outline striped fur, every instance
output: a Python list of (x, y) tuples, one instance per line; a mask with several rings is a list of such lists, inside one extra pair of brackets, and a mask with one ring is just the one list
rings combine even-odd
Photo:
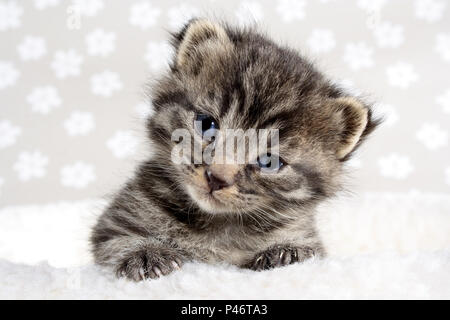
[[(100, 218), (92, 233), (91, 242), (96, 262), (114, 269), (117, 274), (136, 280), (158, 277), (179, 268), (184, 261), (195, 260), (213, 263), (224, 261), (243, 267), (260, 270), (304, 260), (313, 255), (325, 255), (314, 225), (314, 208), (322, 200), (332, 196), (339, 190), (343, 164), (362, 141), (377, 125), (367, 104), (345, 94), (328, 80), (309, 62), (291, 49), (279, 46), (254, 30), (233, 28), (227, 25), (200, 19), (191, 20), (179, 33), (173, 35), (173, 43), (176, 53), (169, 73), (160, 79), (150, 92), (156, 112), (148, 122), (148, 134), (155, 147), (156, 153), (151, 159), (141, 164), (133, 177), (118, 194)], [(221, 130), (229, 128), (253, 129), (268, 128), (280, 129), (280, 155), (286, 165), (276, 174), (264, 175), (252, 165), (217, 166), (212, 168), (230, 183), (226, 188), (215, 191), (213, 197), (206, 191), (207, 183), (205, 176), (206, 164), (176, 165), (170, 161), (171, 151), (176, 142), (170, 140), (172, 131), (179, 128), (188, 129), (194, 137), (197, 133), (193, 125), (196, 114), (206, 114), (217, 120)]]

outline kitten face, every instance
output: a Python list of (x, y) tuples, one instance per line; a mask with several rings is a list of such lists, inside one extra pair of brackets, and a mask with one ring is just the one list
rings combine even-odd
[[(328, 81), (305, 60), (292, 50), (280, 47), (255, 32), (238, 30), (203, 20), (193, 20), (179, 33), (174, 36), (175, 56), (171, 71), (154, 89), (153, 98), (156, 113), (149, 123), (149, 133), (156, 146), (156, 157), (171, 175), (174, 182), (180, 185), (192, 202), (204, 211), (210, 213), (237, 213), (284, 210), (329, 196), (338, 189), (342, 164), (376, 124), (371, 118), (370, 108), (357, 99), (345, 95)], [(218, 130), (223, 135), (227, 129), (277, 129), (279, 136), (276, 155), (270, 146), (267, 153), (250, 156), (247, 151), (244, 163), (194, 163), (193, 159), (187, 164), (176, 164), (171, 161), (171, 152), (178, 143), (171, 138), (175, 129), (184, 129), (192, 137), (191, 148), (210, 129)], [(277, 161), (271, 173), (263, 169), (268, 164), (261, 160), (268, 154)], [(202, 143), (204, 151), (208, 143)]]

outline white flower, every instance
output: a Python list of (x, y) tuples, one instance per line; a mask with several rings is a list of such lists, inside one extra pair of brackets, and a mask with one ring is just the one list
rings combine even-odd
[(17, 137), (21, 134), (22, 130), (19, 126), (14, 126), (11, 122), (7, 120), (2, 120), (4, 121), (0, 121), (0, 149), (2, 149), (10, 146), (15, 144), (16, 142)]
[(169, 60), (172, 55), (172, 47), (165, 42), (149, 42), (147, 45), (147, 49), (144, 58), (147, 62), (151, 70), (158, 71), (168, 66)]
[(96, 29), (96, 30), (88, 34), (85, 39), (87, 47), (87, 51), (89, 55), (96, 56), (102, 56), (104, 57), (110, 54), (115, 50), (115, 46), (116, 34), (113, 32), (106, 32), (101, 29)]
[(94, 129), (95, 125), (93, 114), (90, 112), (73, 111), (67, 120), (64, 121), (64, 126), (69, 136), (85, 135)]
[(131, 131), (117, 131), (114, 136), (107, 140), (107, 147), (111, 150), (115, 157), (120, 158), (124, 158), (129, 156), (135, 153), (138, 142), (137, 138), (133, 134)]
[(140, 120), (145, 120), (152, 116), (154, 113), (154, 109), (152, 105), (144, 102), (140, 102), (142, 103), (137, 104), (135, 108), (135, 111)]
[(450, 62), (450, 34), (439, 33), (436, 37), (436, 41), (435, 50), (444, 60)]
[(25, 61), (32, 60), (36, 60), (40, 58), (47, 53), (45, 39), (41, 37), (26, 36), (24, 40), (19, 44), (17, 48), (20, 58)]
[(382, 7), (387, 3), (387, 0), (358, 0), (357, 2), (357, 6), (367, 12), (377, 12), (381, 11)]
[(91, 17), (96, 15), (104, 6), (103, 0), (73, 0), (73, 5), (78, 13), (84, 16), (88, 16)]
[(388, 47), (395, 48), (400, 46), (404, 41), (404, 30), (403, 26), (399, 25), (395, 25), (390, 22), (386, 21), (378, 24), (374, 27), (373, 32), (376, 39), (377, 43), (380, 47)]
[(381, 103), (374, 105), (374, 109), (375, 111), (377, 116), (381, 117), (383, 120), (383, 125), (385, 125), (391, 127), (397, 122), (399, 117), (398, 114), (397, 110), (392, 105)]
[(17, 28), (22, 24), (20, 19), (23, 13), (23, 9), (21, 6), (17, 5), (16, 1), (2, 1), (0, 4), (0, 31), (5, 31), (11, 29)]
[(133, 4), (130, 9), (129, 23), (134, 26), (140, 27), (143, 30), (145, 30), (155, 25), (156, 25), (158, 18), (161, 14), (161, 10), (153, 5), (152, 3), (145, 1), (141, 1), (141, 2)]
[(334, 35), (332, 31), (327, 29), (314, 29), (307, 41), (307, 44), (313, 53), (325, 53), (331, 51), (336, 45), (336, 41)]
[(414, 68), (411, 64), (404, 62), (398, 62), (397, 64), (391, 65), (387, 67), (386, 72), (388, 78), (388, 82), (391, 86), (400, 88), (405, 89), (409, 87), (414, 82), (418, 81), (419, 77)]
[(385, 177), (394, 179), (401, 180), (406, 178), (413, 172), (414, 168), (410, 160), (407, 156), (400, 155), (395, 153), (393, 153), (387, 156), (382, 157), (378, 160), (378, 164), (381, 175)]
[(450, 114), (450, 90), (449, 88), (446, 92), (436, 98), (436, 103), (441, 106), (444, 112)]
[(181, 3), (178, 5), (170, 8), (168, 11), (169, 24), (171, 28), (175, 30), (178, 29), (188, 22), (191, 18), (193, 18), (199, 14), (199, 10), (196, 8), (191, 6), (184, 3)]
[(60, 97), (56, 88), (52, 86), (46, 86), (42, 87), (37, 87), (33, 89), (31, 93), (27, 97), (27, 102), (32, 106), (32, 111), (43, 114), (47, 114), (53, 109), (61, 106), (62, 102)]
[(20, 72), (14, 67), (13, 63), (6, 61), (0, 61), (0, 89), (3, 89), (7, 87), (15, 85), (20, 75)]
[(61, 2), (61, 0), (34, 0), (34, 4), (36, 8), (36, 9), (41, 10), (45, 9), (45, 8), (59, 5)]
[(354, 81), (353, 81), (349, 79), (339, 79), (335, 81), (334, 80), (335, 86), (336, 85), (342, 90), (348, 94), (356, 96), (358, 96), (362, 95), (362, 91), (355, 85)]
[(450, 167), (447, 167), (445, 170), (445, 180), (446, 184), (450, 186)]
[(448, 144), (448, 132), (440, 128), (439, 124), (433, 123), (434, 124), (428, 123), (424, 123), (421, 127), (417, 133), (416, 136), (419, 141), (424, 144), (427, 148), (431, 150), (435, 150), (443, 147)]
[(244, 25), (248, 24), (252, 24), (255, 22), (261, 21), (263, 19), (264, 15), (263, 9), (260, 3), (259, 3), (255, 1), (245, 1), (241, 2), (235, 14), (239, 22), (240, 23)]
[(354, 70), (358, 70), (364, 68), (369, 68), (373, 66), (374, 62), (372, 56), (374, 50), (365, 43), (361, 42), (359, 43), (350, 43), (346, 45), (343, 60), (348, 64), (350, 68)]
[(38, 151), (32, 152), (20, 152), (17, 162), (13, 165), (13, 169), (17, 172), (19, 179), (23, 181), (27, 181), (33, 178), (41, 178), (45, 176), (46, 172), (46, 167), (49, 161), (48, 157), (45, 156)]
[(89, 184), (94, 181), (95, 181), (96, 177), (93, 165), (84, 163), (85, 162), (78, 161), (73, 164), (67, 165), (62, 168), (60, 172), (61, 178), (61, 184), (66, 187), (71, 187), (76, 189), (80, 189), (84, 188)]
[(121, 81), (118, 73), (107, 70), (103, 72), (95, 74), (90, 78), (91, 90), (93, 94), (98, 95), (105, 97), (110, 97), (113, 93), (115, 91), (122, 89), (123, 85)]
[(51, 67), (54, 71), (57, 78), (63, 79), (69, 76), (78, 76), (80, 73), (80, 67), (83, 61), (83, 57), (77, 53), (74, 49), (70, 49), (66, 51), (57, 51), (54, 56), (54, 58), (51, 64)]
[(304, 19), (305, 15), (305, 13), (304, 9), (307, 3), (305, 0), (279, 0), (278, 3), (276, 10), (281, 17), (284, 22), (291, 22), (295, 20), (300, 20)]
[(446, 6), (445, 2), (441, 0), (416, 0), (414, 4), (414, 8), (416, 17), (431, 23), (438, 21), (442, 18), (444, 10)]
[(360, 169), (362, 166), (362, 162), (359, 156), (354, 155), (345, 163), (347, 167), (348, 167), (355, 169)]

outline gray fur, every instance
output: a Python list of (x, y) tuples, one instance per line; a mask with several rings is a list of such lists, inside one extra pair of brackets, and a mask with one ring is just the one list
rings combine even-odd
[[(199, 19), (190, 21), (173, 39), (176, 54), (170, 71), (150, 90), (156, 113), (148, 122), (148, 134), (155, 147), (156, 155), (140, 165), (134, 176), (118, 194), (100, 218), (92, 233), (92, 249), (96, 263), (113, 268), (117, 275), (136, 280), (159, 277), (181, 267), (183, 262), (193, 260), (211, 263), (225, 262), (256, 270), (261, 270), (301, 261), (314, 256), (323, 256), (325, 252), (315, 228), (315, 208), (320, 201), (332, 196), (339, 190), (343, 164), (378, 123), (372, 119), (370, 107), (362, 101), (348, 96), (330, 82), (305, 59), (289, 48), (280, 47), (254, 30), (233, 28), (227, 25)], [(205, 183), (205, 170), (212, 169), (205, 165), (176, 165), (170, 161), (171, 150), (175, 143), (170, 139), (173, 129), (184, 128), (196, 134), (193, 125), (195, 114), (209, 114), (217, 120), (221, 128), (276, 128), (280, 130), (280, 155), (287, 163), (278, 174), (263, 175), (251, 165), (214, 168), (228, 184), (225, 188), (215, 191), (215, 200), (206, 200), (201, 188)]]

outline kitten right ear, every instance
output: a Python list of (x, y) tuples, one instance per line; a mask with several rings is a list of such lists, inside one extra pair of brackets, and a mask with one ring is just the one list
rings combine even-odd
[(348, 159), (349, 155), (359, 146), (363, 138), (369, 134), (378, 125), (379, 121), (372, 118), (372, 113), (369, 107), (358, 99), (351, 97), (339, 97), (341, 98), (332, 99), (331, 104), (332, 120), (334, 124), (334, 129), (337, 134), (338, 139), (336, 148), (336, 152), (338, 159), (343, 160)]
[(214, 52), (230, 49), (232, 45), (231, 41), (227, 34), (226, 30), (220, 25), (205, 19), (191, 19), (179, 33), (175, 34), (173, 43), (175, 47), (176, 51), (175, 63), (177, 67), (181, 68), (189, 66), (190, 64), (198, 62), (203, 57), (209, 54), (214, 54)]

